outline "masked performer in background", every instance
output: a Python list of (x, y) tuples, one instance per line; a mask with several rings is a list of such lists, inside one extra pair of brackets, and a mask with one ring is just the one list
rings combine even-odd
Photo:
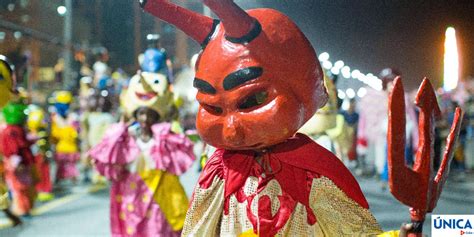
[[(0, 55), (0, 110), (7, 104), (10, 99), (11, 95), (15, 93), (14, 90), (15, 85), (13, 75), (13, 68), (4, 55)], [(8, 192), (8, 188), (4, 178), (5, 172), (5, 168), (2, 161), (0, 164), (0, 210), (2, 210), (14, 226), (21, 224), (21, 220), (9, 210), (10, 203), (9, 198)], [(0, 134), (5, 127), (0, 124)], [(3, 160), (5, 159), (0, 156)]]
[(176, 134), (171, 131), (171, 124), (167, 123), (172, 104), (172, 98), (166, 77), (162, 74), (146, 72), (140, 72), (131, 79), (128, 89), (122, 97), (123, 107), (128, 116), (133, 118), (136, 122), (127, 124), (123, 122), (111, 126), (101, 142), (89, 151), (98, 171), (112, 181), (111, 196), (111, 207), (110, 211), (112, 236), (138, 236), (142, 237), (153, 236), (179, 236), (183, 225), (188, 204), (188, 200), (178, 176), (184, 173), (194, 162), (193, 145), (183, 134)]
[(336, 152), (335, 140), (329, 135), (329, 131), (333, 130), (337, 127), (338, 123), (337, 119), (338, 114), (337, 105), (337, 91), (334, 83), (326, 74), (323, 78), (326, 88), (328, 92), (328, 99), (327, 103), (314, 114), (298, 131), (299, 132), (307, 135), (317, 142), (321, 146), (334, 153)]
[(3, 113), (7, 126), (1, 131), (0, 138), (0, 150), (4, 158), (5, 175), (6, 181), (12, 193), (13, 199), (13, 212), (18, 215), (28, 215), (33, 206), (36, 196), (36, 192), (35, 188), (36, 180), (35, 162), (34, 157), (30, 149), (31, 144), (26, 137), (26, 131), (24, 127), (27, 118), (25, 112), (27, 106), (20, 102), (11, 102), (3, 108)]
[(52, 191), (52, 184), (50, 176), (50, 167), (49, 163), (52, 155), (50, 148), (50, 142), (48, 130), (48, 123), (45, 116), (45, 112), (39, 106), (33, 105), (28, 106), (28, 118), (27, 122), (29, 133), (29, 139), (33, 141), (32, 151), (35, 157), (36, 166), (38, 171), (39, 178), (39, 182), (35, 185), (38, 192), (38, 201), (48, 201), (54, 198)]
[(208, 0), (202, 1), (220, 18), (220, 22), (182, 8), (164, 0), (139, 1), (144, 10), (178, 27), (203, 46), (197, 63), (194, 85), (198, 90), (197, 99), (200, 104), (197, 119), (197, 129), (204, 141), (218, 148), (210, 158), (201, 174), (188, 211), (182, 236), (237, 236), (244, 234), (263, 236), (338, 236), (375, 235), (383, 232), (368, 208), (368, 204), (357, 182), (339, 159), (305, 135), (295, 132), (326, 103), (328, 96), (323, 83), (323, 74), (314, 50), (305, 36), (291, 20), (280, 12), (270, 9), (256, 9), (246, 12), (230, 0)]
[(70, 106), (72, 102), (72, 93), (68, 91), (58, 91), (54, 93), (54, 106), (56, 110), (51, 117), (52, 121), (51, 135), (56, 144), (55, 149), (55, 154), (54, 158), (57, 166), (56, 178), (55, 183), (58, 183), (63, 180), (70, 179), (75, 182), (79, 176), (79, 172), (77, 167), (77, 163), (80, 159), (80, 155), (77, 142), (78, 136), (78, 121), (73, 114), (69, 112)]

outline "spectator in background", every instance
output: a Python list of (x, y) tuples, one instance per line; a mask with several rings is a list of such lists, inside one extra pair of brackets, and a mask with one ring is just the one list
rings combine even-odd
[(350, 162), (356, 162), (357, 160), (357, 152), (356, 148), (357, 144), (357, 128), (359, 120), (359, 114), (356, 110), (356, 100), (354, 99), (350, 99), (349, 102), (349, 108), (346, 110), (341, 111), (341, 113), (344, 117), (345, 121), (347, 124), (350, 131), (351, 146), (349, 150), (347, 155)]
[(382, 90), (376, 90), (368, 86), (366, 96), (362, 98), (359, 104), (360, 120), (358, 127), (357, 140), (358, 138), (358, 151), (361, 156), (361, 166), (357, 173), (369, 175), (382, 174), (385, 165), (386, 155), (386, 133), (381, 129), (384, 123), (387, 119), (388, 107), (388, 96), (394, 79), (402, 74), (398, 70), (391, 68), (383, 69), (378, 77), (382, 79)]
[[(456, 181), (463, 181), (464, 179), (466, 166), (465, 165), (465, 152), (467, 136), (467, 129), (468, 121), (467, 116), (462, 119), (461, 127), (458, 140), (457, 140), (454, 152), (454, 157), (453, 161), (452, 168), (457, 171), (455, 177)], [(447, 117), (447, 122), (448, 126), (445, 128), (449, 131), (450, 127), (453, 123), (456, 109), (460, 105), (456, 102), (452, 101), (449, 107)]]

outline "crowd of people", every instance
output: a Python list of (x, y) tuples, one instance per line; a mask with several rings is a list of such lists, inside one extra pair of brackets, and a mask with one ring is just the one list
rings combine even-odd
[(111, 73), (107, 63), (107, 50), (103, 51), (91, 70), (85, 70), (87, 64), (82, 64), (78, 86), (69, 90), (57, 90), (52, 93), (45, 104), (35, 103), (26, 90), (15, 87), (14, 67), (3, 55), (0, 66), (2, 82), (6, 84), (2, 91), (2, 110), (0, 134), (0, 153), (2, 158), (0, 187), (1, 191), (0, 207), (15, 226), (21, 224), (23, 218), (30, 218), (35, 202), (46, 202), (54, 200), (57, 190), (72, 188), (80, 183), (111, 184), (111, 201), (112, 233), (134, 233), (141, 229), (152, 237), (154, 233), (164, 233), (168, 236), (178, 235), (183, 223), (189, 201), (178, 179), (194, 162), (193, 142), (187, 137), (196, 138), (193, 126), (186, 122), (186, 134), (179, 122), (180, 111), (184, 111), (183, 100), (171, 91), (172, 72), (165, 51), (157, 47), (158, 36), (150, 37), (150, 47), (139, 57), (141, 68), (132, 78), (126, 78), (125, 74)]
[[(388, 104), (389, 95), (395, 78), (399, 77), (404, 80), (403, 76), (397, 69), (385, 68), (379, 75), (383, 83), (383, 89), (379, 91), (366, 86), (367, 94), (361, 98), (344, 99), (336, 98), (336, 91), (333, 100), (335, 110), (331, 113), (323, 112), (331, 107), (331, 101), (314, 116), (320, 118), (312, 123), (320, 126), (313, 131), (306, 130), (311, 123), (306, 124), (302, 131), (307, 132), (327, 148), (339, 156), (354, 173), (359, 176), (374, 178), (381, 181), (381, 187), (384, 191), (387, 187), (388, 175), (387, 150)], [(474, 125), (473, 115), (474, 83), (468, 78), (460, 83), (459, 87), (453, 91), (447, 92), (440, 88), (437, 99), (439, 103), (441, 114), (436, 120), (434, 150), (434, 169), (439, 168), (449, 132), (454, 118), (455, 110), (458, 106), (465, 112), (460, 130), (460, 138), (456, 144), (453, 162), (453, 167), (457, 172), (453, 172), (454, 180), (463, 181), (467, 171), (472, 170), (474, 165), (473, 133)], [(406, 94), (405, 98), (406, 114), (406, 147), (404, 153), (407, 165), (413, 166), (419, 143), (419, 108), (415, 106), (416, 89)], [(337, 81), (337, 75), (333, 75), (327, 84), (330, 90)]]
[[(125, 80), (125, 85), (116, 90), (117, 86), (109, 73), (94, 73), (81, 79), (78, 91), (59, 90), (53, 93), (47, 105), (33, 104), (25, 91), (21, 89), (16, 93), (15, 98), (4, 107), (0, 141), (0, 150), (3, 158), (1, 186), (4, 192), (3, 200), (12, 199), (11, 207), (4, 206), (3, 210), (15, 225), (22, 223), (19, 217), (28, 217), (36, 201), (45, 202), (54, 199), (54, 187), (72, 186), (80, 182), (111, 183), (111, 218), (113, 231), (131, 233), (139, 228), (149, 229), (150, 221), (130, 223), (126, 220), (153, 219), (157, 228), (171, 235), (177, 235), (182, 227), (187, 208), (188, 199), (177, 178), (188, 169), (196, 156), (203, 157), (201, 169), (210, 153), (194, 154), (191, 139), (196, 137), (193, 115), (196, 105), (188, 98), (177, 98), (170, 90), (170, 78), (166, 63), (167, 59), (162, 50), (151, 48), (142, 57), (142, 69), (133, 77)], [(392, 69), (385, 69), (380, 75), (384, 82), (384, 90), (378, 91), (367, 87), (369, 93), (362, 99), (337, 99), (336, 76), (326, 72), (325, 82), (329, 93), (329, 101), (300, 130), (338, 156), (355, 174), (380, 180), (382, 189), (386, 188), (388, 179), (386, 141), (388, 95), (394, 78), (400, 74)], [(472, 85), (466, 83), (453, 92), (439, 94), (442, 115), (436, 124), (435, 157), (435, 167), (439, 167), (443, 145), (453, 120), (454, 108), (461, 106), (465, 112), (458, 144), (455, 152), (453, 169), (457, 170), (455, 179), (462, 181), (464, 172), (474, 167), (474, 160), (472, 148), (474, 144), (474, 97)], [(417, 109), (412, 104), (414, 98), (412, 93), (407, 96), (406, 161), (412, 166), (418, 143)], [(192, 80), (188, 72), (178, 74), (176, 85), (189, 85), (179, 80)], [(2, 61), (2, 78), (12, 77), (7, 61)], [(138, 219), (127, 217), (130, 209), (139, 209), (142, 215)], [(150, 186), (161, 179), (168, 180), (164, 186)], [(177, 91), (182, 90), (186, 93), (193, 93), (190, 89), (176, 87)], [(171, 204), (166, 198), (170, 195), (176, 198)], [(139, 197), (144, 200), (137, 205), (134, 201)], [(170, 225), (156, 225), (156, 223), (170, 223)], [(50, 167), (54, 163), (55, 171)], [(115, 83), (103, 82), (109, 80)]]
[[(274, 177), (285, 192), (283, 208), (290, 208), (288, 213), (307, 213), (309, 221), (301, 224), (316, 223), (315, 214), (325, 216), (312, 206), (296, 206), (309, 201), (286, 193), (291, 188), (282, 175), (287, 173), (311, 177), (311, 185), (347, 193), (341, 200), (354, 204), (349, 209), (364, 216), (370, 232), (380, 232), (372, 215), (366, 211), (366, 200), (356, 192), (346, 191), (344, 182), (304, 162), (299, 164), (309, 171), (301, 172), (295, 168), (296, 164), (282, 156), (280, 166), (282, 173), (278, 174), (269, 152), (263, 145), (269, 145), (274, 151), (289, 149), (296, 143), (302, 143), (321, 154), (333, 157), (306, 140), (306, 135), (297, 135), (292, 143), (285, 140), (297, 131), (305, 134), (337, 156), (355, 175), (378, 178), (385, 190), (387, 179), (387, 130), (388, 98), (394, 79), (402, 74), (393, 68), (384, 69), (380, 74), (383, 84), (383, 90), (368, 89), (367, 95), (360, 99), (341, 99), (337, 97), (337, 76), (321, 70), (312, 92), (294, 85), (291, 93), (275, 85), (276, 90), (285, 96), (306, 93), (319, 98), (321, 109), (314, 108), (305, 110), (303, 117), (293, 118), (298, 113), (282, 102), (272, 116), (281, 110), (296, 112), (278, 117), (287, 130), (285, 134), (268, 125), (268, 130), (256, 128), (270, 124), (263, 114), (254, 116), (262, 123), (253, 123), (241, 114), (233, 114), (225, 121), (211, 120), (226, 109), (214, 105), (206, 96), (217, 94), (216, 89), (202, 79), (194, 78), (194, 59), (189, 68), (174, 74), (172, 64), (165, 51), (156, 44), (157, 36), (150, 36), (151, 45), (139, 58), (140, 68), (130, 79), (123, 73), (112, 73), (107, 64), (107, 52), (103, 51), (100, 58), (90, 70), (81, 69), (77, 88), (55, 91), (50, 97), (47, 104), (36, 104), (25, 90), (14, 89), (13, 67), (4, 57), (0, 61), (1, 85), (6, 88), (0, 95), (3, 116), (0, 129), (0, 152), (2, 159), (0, 182), (0, 207), (15, 225), (21, 224), (23, 218), (29, 218), (36, 202), (45, 202), (55, 199), (55, 187), (72, 187), (79, 182), (110, 183), (110, 203), (111, 231), (113, 235), (150, 236), (160, 232), (163, 236), (179, 236), (184, 227), (184, 233), (210, 233), (226, 226), (209, 228), (202, 219), (213, 217), (218, 221), (220, 209), (204, 210), (202, 203), (211, 202), (222, 207), (225, 218), (221, 222), (229, 224), (237, 221), (239, 215), (247, 216), (242, 226), (255, 232), (258, 227), (275, 235), (282, 227), (289, 231), (296, 231), (287, 226), (270, 227), (274, 224), (264, 222), (256, 228), (253, 213), (242, 214), (244, 199), (250, 203), (258, 197), (246, 194), (250, 190), (243, 184), (250, 183), (256, 186), (271, 184)], [(441, 92), (439, 98), (442, 115), (436, 124), (435, 167), (439, 167), (444, 143), (454, 116), (454, 109), (459, 106), (464, 109), (465, 115), (455, 153), (453, 169), (460, 170), (456, 178), (462, 182), (462, 173), (474, 167), (474, 86), (471, 79), (452, 92)], [(418, 144), (418, 110), (413, 104), (413, 92), (406, 97), (406, 146), (405, 155), (407, 164), (413, 164)], [(195, 162), (196, 157), (201, 157), (201, 170), (205, 165), (210, 156), (191, 205), (178, 178)], [(242, 162), (233, 168), (261, 179), (257, 180), (238, 176), (238, 184), (231, 184), (222, 168), (226, 154)], [(260, 106), (266, 99), (276, 95), (261, 91), (242, 99), (234, 98), (242, 95), (229, 95), (229, 101), (238, 100), (238, 108), (243, 110)], [(230, 72), (222, 78), (244, 77), (248, 82), (262, 75), (262, 67), (247, 67), (245, 71)], [(299, 33), (295, 33), (290, 21), (281, 17), (288, 34), (297, 34), (298, 50), (313, 50)], [(196, 135), (195, 116), (198, 104), (193, 98), (197, 92), (201, 106), (200, 115), (210, 120), (198, 119), (203, 141)], [(256, 145), (255, 164), (245, 163), (245, 151)], [(284, 76), (288, 73), (282, 67), (262, 63), (266, 69), (278, 71)], [(318, 216), (320, 232), (335, 231)], [(223, 81), (224, 90), (231, 90), (246, 82), (238, 84)], [(210, 57), (206, 50), (201, 56), (201, 66), (205, 68)], [(217, 200), (215, 194), (223, 191), (224, 183), (226, 188), (226, 200)], [(298, 95), (298, 106), (309, 106), (310, 102)], [(212, 156), (204, 146), (217, 145), (218, 150)], [(201, 76), (208, 76), (212, 68), (201, 69)], [(315, 191), (294, 189), (302, 196)], [(264, 142), (250, 145), (251, 136)], [(317, 60), (312, 53), (306, 52), (307, 58)], [(222, 129), (226, 139), (219, 136), (217, 129)], [(235, 119), (249, 124), (232, 124)], [(157, 14), (153, 8), (149, 6), (146, 10)], [(315, 199), (315, 203), (331, 200)], [(2, 97), (8, 92), (13, 98)], [(257, 202), (265, 204), (263, 197)], [(231, 233), (235, 230), (220, 229)], [(194, 146), (202, 146), (195, 152)], [(236, 216), (227, 216), (230, 211)], [(243, 135), (247, 140), (241, 143)]]

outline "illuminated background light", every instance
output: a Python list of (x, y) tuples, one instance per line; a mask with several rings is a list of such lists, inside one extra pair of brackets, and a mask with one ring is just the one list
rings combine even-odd
[(356, 69), (352, 71), (351, 76), (353, 78), (358, 78), (358, 77), (360, 73), (360, 71)]
[(350, 88), (346, 90), (346, 94), (349, 99), (350, 99), (354, 98), (356, 94), (354, 90), (351, 88)]
[(340, 71), (338, 68), (334, 67), (332, 68), (331, 69), (331, 73), (334, 75), (339, 75)]
[(56, 8), (58, 9), (57, 10), (58, 14), (62, 16), (66, 14), (67, 10), (68, 9), (64, 6), (60, 6)]
[(446, 37), (445, 41), (444, 64), (444, 80), (443, 89), (446, 91), (450, 91), (456, 88), (458, 83), (459, 77), (459, 59), (456, 38), (455, 29), (452, 27), (448, 27), (446, 31), (445, 37)]
[(344, 62), (341, 60), (339, 60), (335, 62), (334, 67), (339, 68), (337, 69), (341, 69), (344, 65)]
[(322, 63), (322, 67), (328, 70), (330, 70), (332, 67), (332, 63), (329, 61), (323, 61)]
[(346, 95), (343, 90), (338, 89), (337, 92), (338, 90), (338, 94), (337, 95), (339, 99), (345, 99)]
[(329, 60), (329, 56), (330, 57), (328, 53), (326, 52), (324, 52), (320, 54), (318, 58), (321, 62), (323, 62)]
[(364, 97), (367, 93), (367, 92), (366, 88), (362, 87), (363, 88), (359, 88), (359, 90), (357, 92), (357, 96), (361, 98)]

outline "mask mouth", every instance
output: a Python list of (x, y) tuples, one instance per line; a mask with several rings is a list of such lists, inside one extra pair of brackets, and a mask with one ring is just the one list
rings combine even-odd
[(135, 94), (137, 97), (139, 99), (143, 101), (148, 101), (156, 97), (157, 95), (157, 93), (155, 92), (151, 92), (143, 93), (135, 92)]

